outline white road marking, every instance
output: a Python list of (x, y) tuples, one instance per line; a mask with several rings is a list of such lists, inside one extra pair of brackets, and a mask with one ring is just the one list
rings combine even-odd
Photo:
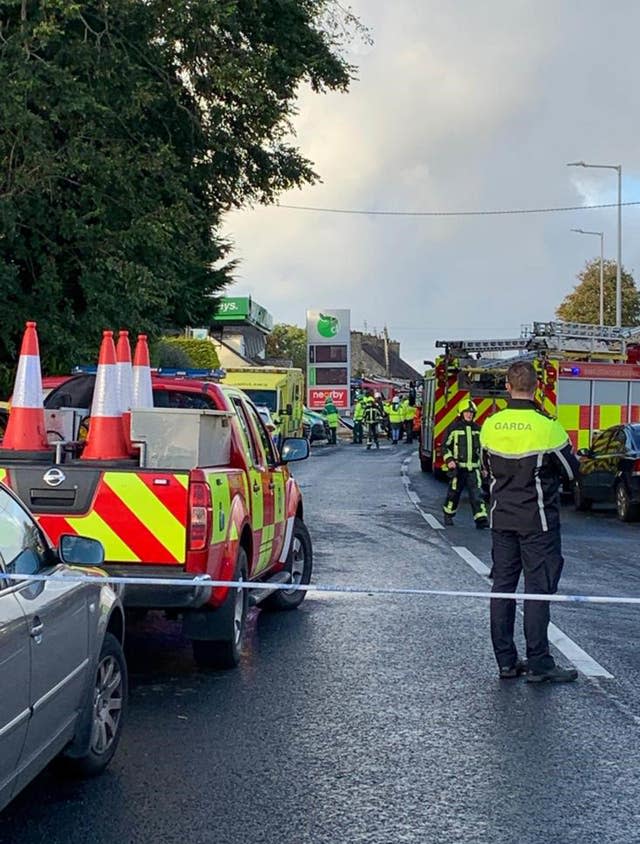
[(420, 513), (422, 517), (433, 529), (438, 530), (444, 530), (444, 526), (440, 523), (436, 517), (429, 513), (425, 512), (418, 507)]
[[(591, 677), (599, 677), (607, 679), (613, 679), (613, 675), (596, 661), (554, 624), (550, 623), (548, 629), (548, 639), (583, 675)], [(464, 546), (452, 546), (452, 550), (459, 556), (478, 574), (487, 577), (490, 571), (489, 567)], [(518, 613), (523, 612), (518, 607)]]

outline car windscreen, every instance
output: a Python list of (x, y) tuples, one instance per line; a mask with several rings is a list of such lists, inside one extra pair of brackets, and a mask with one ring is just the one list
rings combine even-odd
[(242, 388), (252, 401), (254, 405), (267, 407), (271, 412), (275, 412), (277, 409), (277, 395), (275, 390), (252, 389)]
[(634, 425), (628, 429), (629, 444), (632, 449), (640, 452), (640, 426), (636, 426)]

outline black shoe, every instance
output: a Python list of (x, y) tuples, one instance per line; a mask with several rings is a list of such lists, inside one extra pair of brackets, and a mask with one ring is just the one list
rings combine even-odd
[(528, 664), (526, 660), (517, 660), (516, 665), (508, 667), (504, 666), (499, 668), (499, 675), (500, 679), (514, 679), (524, 674), (528, 674)]
[(444, 525), (447, 526), (451, 526), (455, 523), (454, 522), (453, 516), (448, 514), (444, 514)]
[(478, 519), (477, 518), (475, 525), (476, 529), (480, 530), (489, 528), (489, 523), (487, 518), (483, 517), (482, 517)]
[(552, 682), (571, 682), (577, 680), (578, 674), (577, 669), (565, 669), (555, 665), (554, 667), (542, 672), (530, 672), (527, 676), (527, 682), (535, 683)]

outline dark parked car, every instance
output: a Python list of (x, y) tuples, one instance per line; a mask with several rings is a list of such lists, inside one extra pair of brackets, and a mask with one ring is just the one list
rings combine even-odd
[(575, 505), (578, 510), (589, 510), (593, 504), (610, 504), (616, 507), (619, 518), (623, 521), (634, 521), (640, 519), (640, 424), (627, 424), (610, 427), (594, 436), (591, 448), (577, 451), (580, 462), (580, 473), (575, 486)]
[[(62, 753), (65, 766), (77, 774), (92, 775), (99, 773), (111, 760), (119, 740), (127, 691), (127, 672), (122, 650), (124, 619), (121, 601), (96, 569), (80, 570), (94, 576), (90, 582), (49, 577), (71, 574), (73, 565), (96, 566), (104, 559), (103, 545), (95, 540), (68, 534), (61, 537), (58, 549), (54, 550), (43, 531), (16, 497), (0, 483), (0, 665), (2, 669), (0, 684), (0, 810), (55, 757)], [(11, 580), (1, 575), (29, 575), (44, 575), (43, 581)]]

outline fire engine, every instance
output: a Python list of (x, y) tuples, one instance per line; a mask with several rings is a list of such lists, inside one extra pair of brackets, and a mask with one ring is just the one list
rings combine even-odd
[[(531, 360), (538, 373), (537, 402), (542, 410), (559, 419), (565, 428), (575, 449), (588, 448), (593, 434), (612, 425), (640, 421), (640, 366), (638, 362), (638, 345), (630, 340), (640, 334), (640, 328), (621, 328), (556, 321), (535, 323), (524, 328), (519, 338), (478, 340), (441, 340), (434, 344), (445, 351), (425, 375), (423, 394), (419, 453), (422, 471), (440, 474), (443, 466), (442, 451), (446, 431), (456, 417), (459, 402), (469, 396), (478, 408), (476, 419), (480, 425), (490, 415), (506, 406), (505, 376), (509, 365), (518, 360)], [(516, 356), (498, 357), (506, 352), (517, 352)]]

